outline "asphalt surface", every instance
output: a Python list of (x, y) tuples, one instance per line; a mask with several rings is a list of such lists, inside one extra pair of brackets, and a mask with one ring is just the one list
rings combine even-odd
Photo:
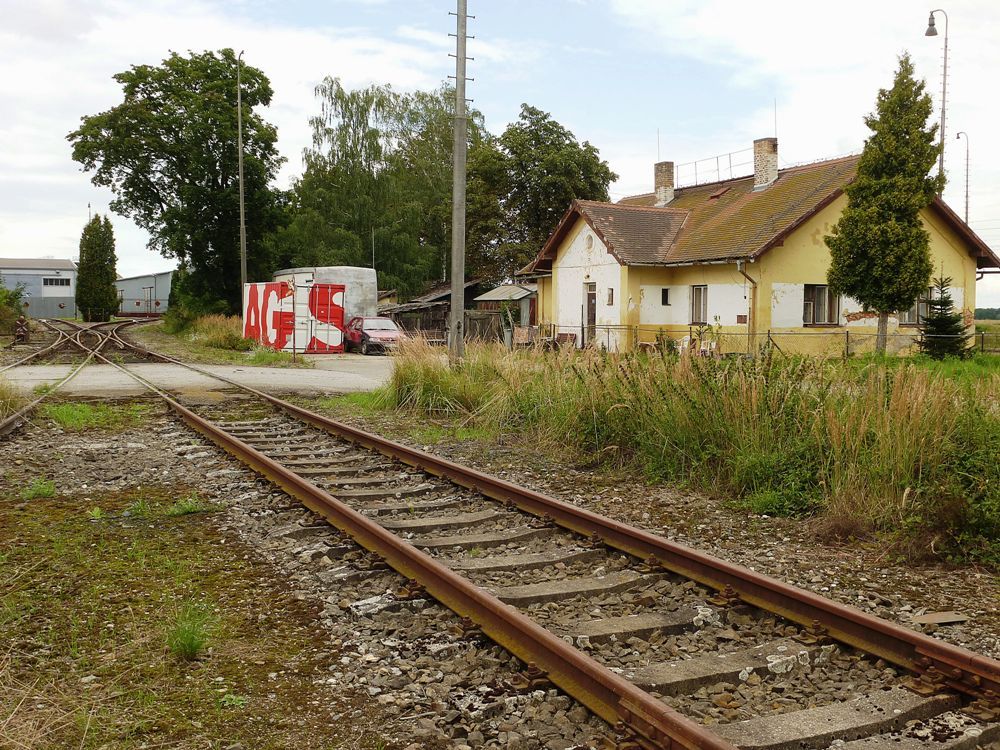
[[(341, 355), (311, 355), (315, 369), (275, 368), (229, 365), (195, 365), (206, 371), (267, 392), (284, 393), (348, 393), (374, 390), (386, 382), (392, 370), (392, 357), (345, 354)], [(141, 395), (147, 391), (143, 386), (110, 365), (90, 364), (60, 390), (62, 394), (77, 396), (106, 396), (119, 397)], [(160, 363), (139, 363), (127, 365), (136, 373), (162, 388), (176, 392), (202, 392), (222, 390), (228, 387), (223, 383), (177, 365)], [(30, 392), (39, 385), (56, 383), (68, 373), (73, 366), (54, 364), (16, 367), (4, 372), (5, 379), (20, 390)]]

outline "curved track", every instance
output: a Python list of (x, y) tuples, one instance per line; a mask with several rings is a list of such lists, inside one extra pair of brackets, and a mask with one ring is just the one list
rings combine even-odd
[[(120, 369), (159, 395), (190, 426), (287, 491), (411, 581), (399, 598), (434, 597), (530, 666), (519, 682), (526, 689), (553, 682), (615, 727), (618, 748), (787, 748), (839, 746), (853, 748), (966, 748), (1000, 738), (1000, 663), (703, 553), (533, 491), (351, 427), (195, 367), (136, 347), (119, 337), (117, 327), (100, 337), (88, 354)], [(200, 415), (134, 371), (99, 353), (109, 340), (142, 356), (171, 362), (227, 383), (267, 403), (274, 412), (263, 420), (219, 421), (203, 408)], [(725, 683), (738, 693), (756, 671), (762, 690), (744, 691), (745, 702), (712, 727), (698, 721), (698, 690)], [(814, 675), (855, 685), (851, 696), (825, 694)], [(665, 633), (684, 643), (683, 660), (663, 646)], [(802, 705), (777, 701), (790, 684)], [(876, 657), (897, 666), (871, 677)], [(731, 691), (722, 691), (716, 705), (729, 710)]]

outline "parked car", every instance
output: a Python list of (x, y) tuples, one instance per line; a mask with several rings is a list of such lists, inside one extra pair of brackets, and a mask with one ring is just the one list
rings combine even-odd
[(365, 355), (375, 352), (386, 352), (394, 350), (405, 335), (392, 319), (380, 317), (355, 317), (348, 322), (345, 331), (345, 351), (359, 351)]

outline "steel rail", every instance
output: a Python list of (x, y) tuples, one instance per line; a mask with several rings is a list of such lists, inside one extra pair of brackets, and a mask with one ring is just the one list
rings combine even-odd
[[(676, 748), (715, 750), (735, 750), (732, 745), (631, 683), (494, 596), (288, 468), (180, 404), (152, 382), (95, 351), (97, 357), (135, 379), (161, 397), (189, 426), (271, 481), (385, 561), (391, 568), (421, 585), (428, 594), (460, 616), (469, 618), (492, 640), (523, 661), (540, 669), (545, 677), (620, 731), (629, 730), (629, 740), (645, 750), (669, 750)], [(245, 388), (236, 382), (193, 367), (208, 376)], [(246, 389), (270, 401), (277, 401), (256, 389)]]
[[(6, 436), (22, 425), (31, 413), (49, 396), (74, 378), (95, 356), (103, 358), (100, 354), (100, 350), (111, 336), (104, 336), (94, 349), (89, 348), (76, 338), (87, 329), (79, 326), (80, 330), (73, 336), (65, 336), (68, 340), (88, 353), (81, 363), (74, 368), (63, 378), (51, 386), (37, 398), (5, 418), (0, 423), (0, 437)], [(55, 331), (59, 330), (46, 321), (42, 322)]]
[(388, 456), (420, 470), (444, 478), (506, 504), (511, 504), (536, 516), (550, 518), (555, 524), (588, 537), (599, 538), (604, 544), (643, 559), (802, 625), (818, 636), (828, 636), (930, 679), (934, 684), (953, 689), (973, 697), (995, 701), (1000, 692), (1000, 661), (975, 653), (749, 569), (639, 529), (423, 451), (400, 444), (318, 414), (248, 386), (165, 356), (164, 359), (217, 379), (265, 399), (278, 408), (325, 431)]
[(18, 360), (13, 363), (0, 367), (0, 372), (19, 366), (35, 358), (39, 357), (52, 351), (67, 343), (71, 337), (63, 331), (57, 329), (53, 329), (58, 335), (56, 341), (49, 345)]

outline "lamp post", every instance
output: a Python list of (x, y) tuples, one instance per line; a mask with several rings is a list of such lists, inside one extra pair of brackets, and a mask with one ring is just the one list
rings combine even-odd
[(242, 299), (245, 286), (247, 282), (247, 270), (246, 237), (244, 203), (243, 141), (242, 136), (242, 110), (241, 75), (242, 57), (245, 51), (241, 50), (237, 59), (237, 99), (238, 121), (238, 170), (239, 192), (240, 238), (241, 284), (240, 294)]
[(934, 14), (940, 12), (944, 17), (945, 21), (944, 44), (944, 58), (942, 83), (941, 121), (940, 134), (939, 175), (944, 176), (944, 170), (945, 128), (946, 118), (947, 80), (948, 52), (948, 14), (942, 9), (930, 10), (925, 36), (937, 36), (938, 32), (936, 27)]
[(965, 212), (964, 219), (967, 225), (968, 224), (969, 218), (969, 152), (970, 144), (968, 134), (964, 131), (958, 131), (956, 138), (958, 140), (965, 136), (966, 148), (965, 179)]

